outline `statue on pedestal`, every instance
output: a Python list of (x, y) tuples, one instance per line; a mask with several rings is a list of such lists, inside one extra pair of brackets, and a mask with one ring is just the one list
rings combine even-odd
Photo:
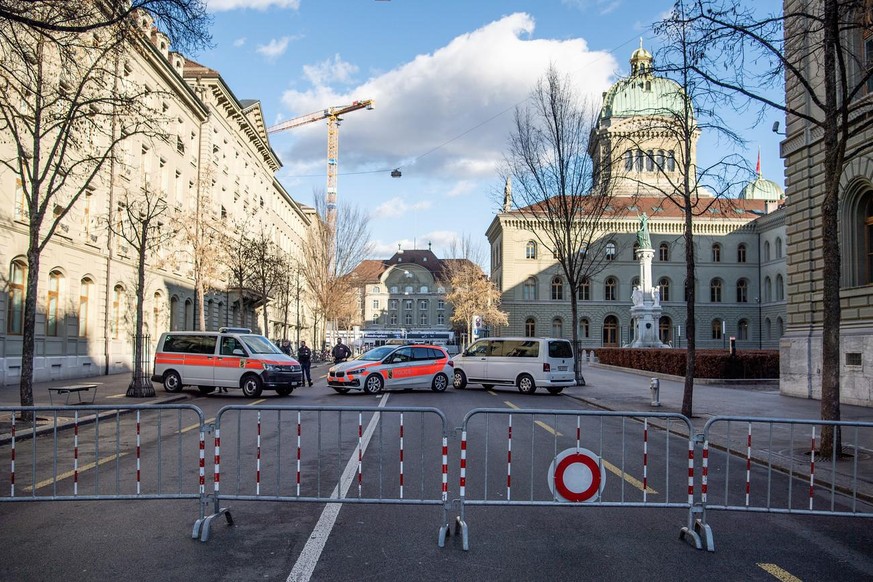
[(643, 299), (642, 292), (638, 286), (634, 286), (632, 293), (632, 302), (634, 306), (642, 305)]
[(652, 249), (648, 226), (648, 217), (644, 212), (640, 218), (640, 227), (637, 234), (637, 244), (640, 249)]

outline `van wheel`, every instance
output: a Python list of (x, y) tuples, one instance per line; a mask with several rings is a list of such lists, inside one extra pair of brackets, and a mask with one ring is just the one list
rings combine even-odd
[(294, 388), (291, 386), (282, 386), (284, 387), (277, 388), (276, 391), (277, 392), (279, 396), (286, 396), (290, 395), (293, 391)]
[(241, 388), (244, 395), (249, 398), (256, 398), (260, 396), (263, 390), (261, 381), (259, 377), (254, 375), (249, 375), (244, 377), (241, 383)]
[(555, 395), (559, 394), (563, 391), (563, 387), (562, 386), (558, 386), (556, 387), (547, 387), (548, 392), (553, 395)]
[(467, 380), (465, 375), (463, 371), (459, 370), (455, 370), (453, 377), (453, 387), (460, 390), (465, 388), (467, 384)]
[(533, 378), (528, 374), (523, 374), (518, 377), (517, 384), (518, 389), (521, 393), (526, 394), (533, 394), (536, 390), (536, 386)]
[(448, 386), (448, 377), (443, 373), (438, 373), (433, 379), (431, 387), (433, 391), (438, 392), (444, 392)]
[(166, 392), (176, 393), (181, 391), (183, 386), (182, 383), (181, 378), (177, 372), (173, 371), (167, 371), (163, 378), (163, 385)]
[(198, 386), (198, 389), (201, 394), (206, 395), (211, 393), (215, 391), (217, 387), (211, 386)]
[(364, 384), (364, 391), (369, 394), (377, 394), (381, 392), (383, 388), (384, 384), (383, 380), (381, 376), (382, 375), (374, 374), (367, 377)]

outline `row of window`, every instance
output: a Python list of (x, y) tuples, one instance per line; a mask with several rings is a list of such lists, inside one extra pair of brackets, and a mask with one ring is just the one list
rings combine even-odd
[[(536, 241), (531, 240), (526, 243), (525, 254), (525, 259), (537, 259), (538, 255), (538, 245)], [(670, 261), (670, 245), (665, 242), (661, 242), (658, 248), (658, 261)], [(722, 262), (723, 246), (719, 243), (714, 243), (711, 247), (711, 262)], [(748, 259), (747, 245), (741, 242), (737, 247), (736, 263), (746, 263)], [(611, 261), (616, 259), (617, 247), (615, 242), (608, 242), (605, 247), (605, 256), (606, 260)], [(776, 259), (782, 259), (782, 239), (778, 237), (775, 242), (776, 252)], [(770, 244), (767, 240), (764, 245), (764, 261), (770, 261)], [(633, 246), (633, 255), (635, 259), (639, 247), (636, 242)]]
[[(710, 281), (710, 302), (719, 303), (724, 302), (724, 282), (719, 278), (715, 278)], [(554, 276), (551, 282), (551, 301), (562, 301), (570, 297), (565, 295), (563, 278), (559, 276)], [(522, 286), (522, 299), (528, 301), (537, 300), (538, 280), (534, 277), (529, 277)], [(610, 276), (604, 280), (604, 301), (617, 301), (618, 278)], [(736, 284), (736, 303), (749, 303), (749, 280), (743, 278), (738, 280)], [(663, 277), (658, 282), (661, 301), (671, 301), (672, 292), (670, 278)], [(582, 301), (591, 301), (591, 286), (590, 281), (586, 279), (579, 286), (577, 292), (577, 298)], [(784, 301), (784, 279), (780, 273), (776, 278), (776, 301)], [(769, 276), (764, 279), (764, 302), (772, 301), (772, 284)], [(639, 277), (634, 277), (631, 282), (632, 287), (639, 286)]]
[(653, 172), (656, 168), (660, 171), (665, 171), (673, 172), (676, 168), (675, 152), (672, 150), (666, 151), (662, 149), (655, 150), (651, 149), (644, 151), (640, 149), (628, 150), (623, 155), (625, 171), (633, 171), (640, 172), (644, 171)]
[[(423, 285), (419, 287), (418, 293), (429, 293), (429, 286)], [(388, 288), (390, 294), (396, 294), (400, 292), (398, 286), (392, 286)], [(406, 286), (402, 289), (404, 293), (414, 293), (414, 286)], [(371, 291), (375, 294), (381, 293), (381, 288), (378, 286), (374, 286)], [(437, 287), (436, 293), (442, 294), (446, 292), (444, 287)]]
[[(391, 312), (387, 314), (388, 325), (399, 325), (399, 318), (397, 312)], [(429, 314), (425, 312), (419, 313), (418, 324), (424, 326), (430, 325)], [(403, 315), (403, 325), (413, 325), (415, 319), (413, 313), (408, 312)], [(446, 315), (441, 312), (436, 314), (436, 325), (446, 325)], [(377, 324), (384, 322), (386, 318), (380, 313), (374, 313), (372, 317), (372, 323)]]
[[(619, 346), (619, 320), (614, 314), (605, 317), (602, 323), (602, 341), (604, 346)], [(784, 320), (780, 317), (776, 317), (775, 324), (768, 316), (763, 323), (763, 339), (772, 340), (781, 338), (784, 332)], [(674, 330), (671, 318), (663, 315), (659, 320), (659, 338), (662, 343), (671, 344), (674, 339)], [(726, 321), (717, 318), (710, 321), (710, 339), (715, 340), (725, 339), (727, 331)], [(749, 329), (749, 321), (741, 318), (736, 325), (736, 340), (750, 340)], [(537, 320), (533, 317), (526, 317), (524, 325), (524, 336), (529, 337), (539, 337), (537, 330)], [(562, 318), (554, 317), (551, 323), (551, 337), (564, 338), (564, 322)], [(588, 340), (591, 336), (591, 321), (583, 316), (579, 321), (579, 337)]]
[[(414, 300), (408, 299), (403, 302), (404, 310), (411, 311), (414, 305)], [(395, 299), (391, 299), (388, 303), (390, 310), (398, 310), (399, 300)], [(425, 310), (429, 309), (429, 300), (419, 300), (419, 310)], [(381, 309), (381, 303), (379, 299), (372, 299), (372, 305), (373, 309)], [(445, 301), (440, 298), (437, 302), (437, 310), (445, 310)]]
[[(27, 266), (22, 260), (16, 259), (11, 263), (7, 309), (7, 335), (22, 335), (24, 327), (24, 307), (26, 292)], [(66, 285), (65, 277), (59, 269), (52, 269), (49, 274), (49, 283), (46, 299), (45, 336), (56, 337), (66, 335), (61, 325), (65, 315), (63, 308)], [(92, 334), (91, 312), (95, 305), (96, 298), (94, 294), (95, 284), (90, 277), (80, 279), (78, 307), (76, 311), (77, 320), (75, 328), (76, 336), (84, 338)], [(113, 290), (111, 309), (109, 316), (109, 338), (121, 340), (128, 312), (128, 300), (126, 288), (119, 283)], [(187, 299), (184, 304), (184, 314), (179, 311), (179, 299), (174, 295), (170, 300), (170, 330), (194, 329), (193, 300)], [(152, 320), (145, 323), (155, 334), (162, 329), (163, 315), (166, 304), (163, 294), (157, 291), (154, 295)], [(205, 314), (208, 321), (219, 322), (225, 304), (208, 300), (205, 307)], [(230, 324), (241, 324), (238, 304), (233, 304), (232, 313), (227, 314)]]

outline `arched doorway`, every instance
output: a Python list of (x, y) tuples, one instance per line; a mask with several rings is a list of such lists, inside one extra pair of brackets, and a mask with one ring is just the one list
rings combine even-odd
[(616, 316), (610, 315), (604, 319), (602, 331), (602, 345), (605, 347), (619, 347), (618, 338), (618, 320)]
[(659, 338), (662, 343), (672, 345), (673, 338), (672, 327), (672, 321), (670, 317), (666, 316), (662, 316), (659, 320)]

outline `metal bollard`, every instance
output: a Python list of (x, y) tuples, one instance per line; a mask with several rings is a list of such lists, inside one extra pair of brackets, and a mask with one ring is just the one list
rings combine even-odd
[(661, 405), (659, 398), (660, 396), (660, 382), (658, 378), (651, 378), (650, 387), (652, 394), (652, 398), (651, 407), (660, 407)]

